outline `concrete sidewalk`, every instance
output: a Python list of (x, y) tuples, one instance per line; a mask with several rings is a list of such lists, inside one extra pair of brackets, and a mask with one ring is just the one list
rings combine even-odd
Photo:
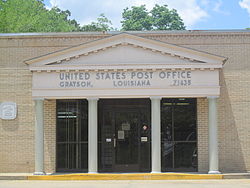
[(27, 180), (29, 176), (33, 176), (33, 174), (31, 173), (0, 173), (0, 180)]
[(102, 181), (103, 180), (97, 181), (33, 181), (19, 180), (15, 181), (9, 180), (4, 180), (0, 181), (0, 188), (45, 188), (43, 187), (50, 188), (59, 188), (57, 187), (64, 188), (153, 188), (210, 188), (250, 188), (250, 179), (242, 179), (240, 180), (170, 180), (166, 181), (162, 180), (153, 180), (155, 181), (146, 180), (142, 181), (138, 180), (119, 180), (121, 181), (116, 180)]

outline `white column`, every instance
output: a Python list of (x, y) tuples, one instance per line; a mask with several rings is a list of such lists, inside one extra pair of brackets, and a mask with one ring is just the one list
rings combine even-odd
[(42, 175), (46, 174), (44, 172), (44, 109), (43, 107), (44, 103), (44, 99), (34, 99), (35, 103), (35, 170), (34, 175)]
[(152, 171), (150, 172), (155, 173), (160, 173), (161, 171), (161, 97), (151, 97), (151, 131), (152, 129), (151, 136), (151, 149)]
[(221, 172), (219, 172), (218, 153), (218, 137), (217, 118), (217, 98), (219, 97), (212, 96), (210, 97), (208, 97), (208, 115), (209, 137), (209, 174), (217, 174)]
[(97, 152), (98, 144), (98, 136), (97, 132), (98, 128), (97, 123), (97, 104), (98, 98), (88, 98), (88, 172), (91, 173), (97, 173), (98, 171), (98, 150)]

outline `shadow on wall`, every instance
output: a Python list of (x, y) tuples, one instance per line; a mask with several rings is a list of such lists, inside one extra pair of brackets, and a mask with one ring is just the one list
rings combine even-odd
[(235, 109), (231, 106), (235, 105), (230, 97), (229, 93), (229, 89), (226, 83), (225, 78), (224, 72), (222, 69), (220, 73), (221, 96), (219, 99), (218, 107), (219, 128), (218, 132), (219, 142), (219, 168), (223, 173), (236, 172), (247, 172), (246, 166), (239, 136), (239, 132), (238, 132), (240, 124), (236, 125), (235, 113)]
[[(33, 149), (34, 149), (33, 144), (33, 137), (34, 137), (33, 133), (34, 127), (30, 120), (33, 118), (25, 116), (25, 114), (30, 114), (30, 109), (27, 105), (20, 103), (16, 100), (18, 110), (16, 119), (12, 120), (0, 120), (0, 172), (5, 173), (21, 173), (26, 172), (24, 173), (32, 172), (33, 166), (33, 160), (34, 156)], [(11, 100), (5, 100), (8, 101), (13, 101)]]
[(13, 133), (17, 131), (18, 131), (20, 124), (19, 119), (17, 114), (17, 118), (14, 120), (4, 120), (0, 119), (0, 125), (3, 127), (1, 128), (5, 131), (2, 133), (6, 134), (7, 133), (8, 135), (8, 132), (13, 132)]

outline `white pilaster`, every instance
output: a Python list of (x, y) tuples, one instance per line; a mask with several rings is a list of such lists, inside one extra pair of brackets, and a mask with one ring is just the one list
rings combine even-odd
[(152, 139), (151, 146), (151, 151), (152, 171), (150, 172), (155, 173), (160, 173), (161, 171), (161, 97), (150, 97), (151, 101), (151, 131), (152, 129), (151, 135)]
[(97, 132), (98, 128), (97, 123), (97, 106), (98, 98), (88, 98), (88, 172), (91, 173), (97, 173), (98, 171), (98, 150), (97, 152), (98, 144), (98, 136)]
[(217, 111), (217, 98), (219, 97), (212, 96), (210, 97), (208, 97), (208, 115), (209, 137), (209, 174), (216, 174), (220, 173), (219, 170), (218, 150), (218, 138)]
[(46, 174), (44, 172), (44, 99), (34, 99), (35, 103), (35, 170), (34, 175), (42, 175)]

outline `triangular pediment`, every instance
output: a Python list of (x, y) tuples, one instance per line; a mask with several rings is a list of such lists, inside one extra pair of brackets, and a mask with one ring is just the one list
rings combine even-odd
[(127, 66), (125, 67), (134, 66), (176, 66), (182, 68), (186, 66), (188, 67), (203, 66), (210, 66), (214, 68), (221, 68), (226, 58), (219, 56), (206, 53), (195, 50), (174, 45), (129, 34), (125, 33), (124, 33), (79, 45), (42, 56), (25, 61), (29, 66), (31, 70), (47, 69), (66, 69), (72, 67), (93, 69), (91, 67), (98, 67), (114, 66), (118, 67)]

